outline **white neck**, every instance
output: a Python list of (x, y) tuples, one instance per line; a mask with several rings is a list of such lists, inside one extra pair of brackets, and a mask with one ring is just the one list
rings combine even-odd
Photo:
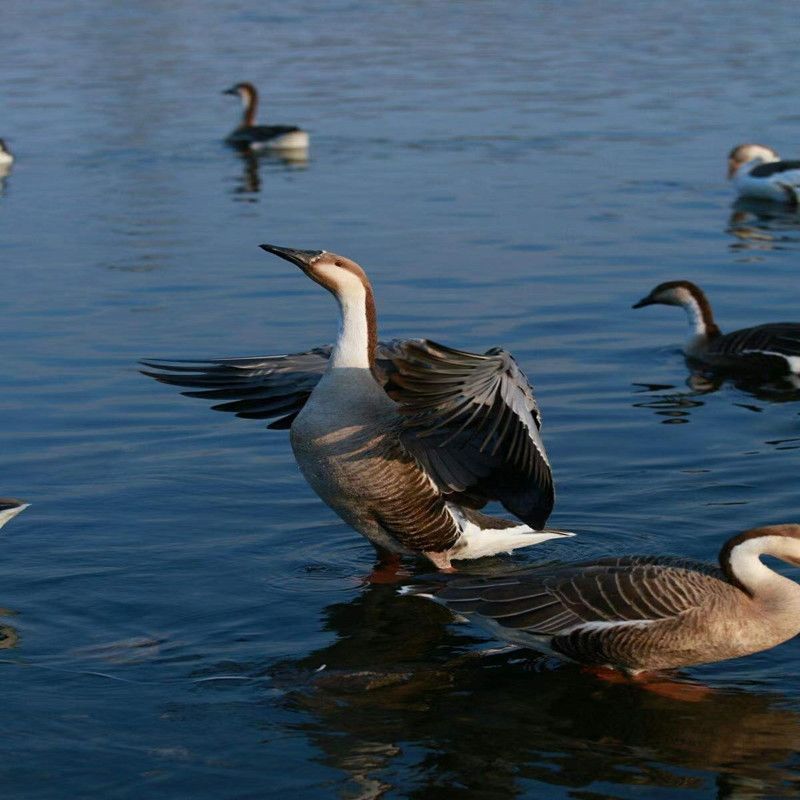
[(705, 336), (707, 333), (706, 326), (699, 303), (692, 295), (687, 292), (681, 303), (685, 310), (689, 321), (690, 329), (690, 337)]
[(348, 275), (346, 280), (342, 281), (336, 294), (341, 314), (341, 323), (338, 336), (327, 369), (350, 368), (370, 369), (368, 346), (369, 336), (366, 308), (366, 291), (360, 280), (352, 275)]
[(760, 555), (771, 555), (780, 558), (785, 554), (797, 557), (798, 544), (796, 540), (787, 537), (766, 535), (746, 540), (732, 549), (729, 556), (730, 569), (734, 577), (755, 597), (766, 595), (776, 596), (800, 602), (800, 585), (774, 571), (760, 561)]

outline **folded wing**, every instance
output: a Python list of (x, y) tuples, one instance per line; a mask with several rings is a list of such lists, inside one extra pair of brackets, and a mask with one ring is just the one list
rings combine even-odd
[(526, 632), (535, 635), (560, 636), (597, 623), (608, 625), (655, 621), (672, 617), (706, 603), (710, 593), (718, 592), (724, 581), (721, 571), (713, 566), (678, 558), (654, 557), (622, 557), (582, 563), (562, 567), (534, 569), (495, 578), (463, 578), (450, 581), (432, 592), (439, 600), (458, 613), (481, 617), (509, 630)]

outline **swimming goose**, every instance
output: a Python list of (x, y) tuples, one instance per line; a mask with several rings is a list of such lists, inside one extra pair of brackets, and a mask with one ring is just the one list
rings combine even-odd
[(17, 499), (9, 498), (0, 498), (0, 529), (15, 516), (27, 508), (29, 504), (23, 502)]
[[(191, 388), (186, 395), (227, 401), (214, 407), (250, 418), (280, 417), (269, 428), (290, 428), (291, 443), (300, 469), (316, 493), (349, 524), (372, 541), (384, 561), (396, 560), (397, 554), (422, 553), (441, 570), (452, 569), (451, 559), (479, 558), (571, 534), (543, 527), (552, 510), (554, 494), (551, 470), (539, 432), (541, 419), (531, 386), (509, 353), (496, 347), (481, 355), (455, 350), (424, 339), (378, 343), (373, 290), (365, 273), (356, 262), (333, 253), (260, 245), (265, 250), (291, 262), (336, 297), (342, 320), (336, 345), (294, 355), (192, 362), (145, 361), (146, 373), (163, 382)], [(525, 524), (483, 514), (476, 509), (495, 499)]]
[(0, 138), (0, 167), (6, 167), (10, 166), (14, 162), (14, 158), (12, 154), (9, 150), (6, 144), (5, 140)]
[(258, 102), (258, 93), (254, 85), (248, 82), (239, 82), (222, 93), (240, 97), (244, 108), (242, 119), (239, 125), (226, 139), (227, 143), (243, 149), (258, 150), (265, 149), (288, 150), (298, 150), (307, 149), (309, 145), (309, 134), (296, 126), (274, 125), (255, 125)]
[(728, 540), (719, 553), (719, 566), (673, 557), (649, 556), (611, 557), (569, 565), (554, 565), (493, 577), (466, 577), (407, 586), (401, 591), (435, 599), (457, 613), (481, 623), (501, 639), (570, 661), (634, 673), (708, 663), (750, 654), (776, 646), (800, 633), (800, 585), (765, 566), (759, 558), (766, 554), (800, 567), (800, 524), (787, 524), (751, 529)]
[(686, 356), (712, 369), (742, 374), (765, 379), (800, 375), (800, 323), (781, 322), (760, 325), (723, 335), (714, 320), (710, 304), (701, 289), (690, 281), (681, 280), (661, 283), (632, 307), (636, 309), (655, 304), (681, 306), (686, 310), (690, 325), (690, 336), (684, 348)]
[(728, 158), (728, 178), (732, 180), (735, 188), (740, 196), (791, 203), (797, 205), (800, 200), (800, 160), (782, 161), (775, 150), (759, 144), (743, 144), (732, 148)]

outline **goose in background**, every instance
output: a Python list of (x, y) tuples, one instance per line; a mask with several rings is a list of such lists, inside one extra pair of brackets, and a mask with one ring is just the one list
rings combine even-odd
[(17, 499), (9, 498), (0, 498), (0, 529), (13, 518), (29, 506), (29, 504)]
[(400, 590), (434, 599), (460, 615), (481, 623), (500, 639), (566, 660), (596, 667), (606, 667), (632, 674), (709, 663), (751, 654), (774, 647), (800, 633), (800, 585), (765, 566), (759, 558), (766, 554), (800, 567), (800, 524), (786, 524), (751, 529), (728, 540), (719, 553), (719, 567), (676, 557), (648, 556), (611, 557), (569, 565), (555, 565), (488, 577), (468, 576), (436, 581), (423, 579)]
[(684, 347), (684, 352), (689, 359), (711, 369), (765, 379), (788, 378), (794, 381), (800, 373), (800, 323), (785, 322), (769, 323), (722, 334), (714, 319), (710, 304), (702, 290), (690, 281), (681, 280), (661, 283), (632, 307), (636, 309), (655, 304), (682, 306), (686, 311), (690, 326), (690, 336)]
[(222, 93), (237, 96), (241, 99), (244, 108), (241, 122), (226, 139), (227, 143), (242, 149), (257, 150), (306, 150), (309, 145), (309, 134), (297, 126), (275, 125), (259, 125), (255, 123), (258, 104), (258, 93), (254, 85), (248, 82), (239, 82)]
[(800, 200), (800, 160), (782, 161), (774, 149), (758, 144), (749, 143), (736, 146), (730, 152), (728, 158), (728, 177), (732, 182), (739, 196), (781, 202), (788, 202), (796, 206)]
[[(452, 569), (451, 560), (480, 558), (572, 534), (544, 527), (555, 501), (551, 469), (540, 435), (541, 418), (531, 386), (509, 353), (496, 347), (481, 355), (457, 350), (424, 339), (398, 340), (379, 344), (372, 286), (362, 268), (351, 259), (321, 250), (299, 250), (261, 244), (261, 248), (293, 264), (336, 297), (342, 319), (336, 344), (293, 355), (188, 362), (145, 361), (146, 373), (163, 382), (189, 388), (185, 395), (225, 401), (214, 408), (257, 419), (279, 417), (269, 428), (288, 428), (297, 463), (313, 489), (338, 515), (372, 542), (384, 563), (397, 563), (401, 554), (423, 554), (440, 570)], [(524, 524), (478, 511), (490, 500), (498, 501)]]

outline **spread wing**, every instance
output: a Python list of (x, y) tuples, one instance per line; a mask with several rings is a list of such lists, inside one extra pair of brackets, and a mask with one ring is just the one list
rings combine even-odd
[(150, 360), (141, 362), (146, 368), (143, 373), (163, 383), (189, 388), (183, 395), (217, 401), (213, 410), (231, 412), (243, 418), (256, 419), (278, 418), (267, 427), (274, 429), (288, 428), (305, 403), (327, 367), (332, 346), (325, 346), (303, 353), (261, 357), (200, 360)]
[(646, 622), (669, 618), (699, 606), (726, 585), (721, 571), (714, 566), (679, 558), (657, 557), (620, 557), (553, 568), (539, 568), (493, 578), (462, 578), (448, 581), (442, 588), (432, 590), (435, 597), (456, 612), (481, 618), (509, 631), (522, 631), (535, 635), (560, 636), (582, 629), (591, 630), (593, 622), (611, 626), (635, 621)]
[[(422, 339), (379, 343), (374, 375), (401, 408), (401, 441), (441, 491), (455, 501), (477, 509), (490, 500), (498, 500), (514, 515), (537, 529), (542, 528), (552, 510), (554, 494), (551, 470), (539, 433), (541, 418), (530, 384), (509, 353), (496, 347), (482, 355), (456, 350)], [(304, 353), (262, 357), (183, 361), (143, 360), (144, 373), (162, 382), (186, 388), (184, 395), (217, 401), (211, 408), (251, 419), (277, 419), (268, 426), (273, 429), (289, 428), (324, 372), (332, 349), (329, 345)]]
[[(140, 362), (145, 368), (142, 373), (163, 383), (188, 388), (183, 394), (190, 397), (224, 401), (211, 406), (213, 410), (231, 412), (243, 418), (258, 419), (279, 418), (267, 427), (274, 429), (285, 429), (289, 427), (327, 368), (333, 346), (325, 345), (306, 352), (284, 355), (198, 360), (171, 360), (151, 359)], [(385, 385), (387, 372), (391, 367), (391, 357), (404, 344), (400, 339), (378, 344), (375, 374), (380, 383)]]
[(388, 355), (386, 391), (399, 405), (403, 418), (402, 441), (441, 490), (447, 494), (455, 494), (460, 502), (479, 507), (491, 500), (499, 500), (508, 511), (536, 529), (543, 527), (553, 507), (554, 493), (551, 469), (539, 433), (541, 418), (531, 386), (511, 355), (502, 349), (494, 348), (481, 355), (457, 350), (426, 340), (392, 341)]

